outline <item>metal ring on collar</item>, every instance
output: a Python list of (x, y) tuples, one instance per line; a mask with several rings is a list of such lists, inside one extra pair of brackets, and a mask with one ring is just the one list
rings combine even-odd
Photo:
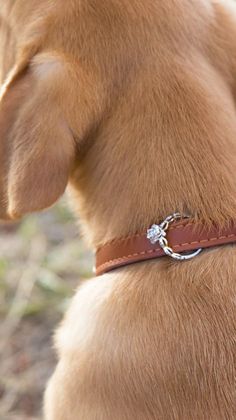
[(183, 216), (179, 213), (175, 213), (170, 215), (162, 222), (158, 225), (156, 224), (152, 225), (150, 229), (148, 229), (147, 233), (147, 237), (153, 245), (158, 242), (161, 248), (162, 248), (166, 255), (174, 259), (179, 261), (188, 260), (193, 258), (197, 256), (202, 250), (201, 248), (195, 251), (188, 254), (181, 254), (177, 253), (169, 246), (168, 241), (166, 237), (166, 233), (168, 230), (170, 224), (179, 219), (189, 217), (185, 215)]

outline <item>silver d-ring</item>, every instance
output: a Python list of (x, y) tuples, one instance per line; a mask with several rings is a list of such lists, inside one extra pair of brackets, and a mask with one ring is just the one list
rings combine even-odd
[(188, 217), (190, 216), (183, 216), (182, 217), (180, 213), (174, 213), (166, 218), (165, 220), (158, 225), (155, 224), (151, 226), (151, 227), (147, 232), (147, 237), (153, 245), (154, 244), (158, 242), (159, 242), (160, 247), (162, 248), (166, 255), (170, 257), (179, 261), (189, 260), (199, 255), (202, 250), (202, 248), (200, 248), (193, 252), (186, 254), (181, 254), (174, 252), (174, 250), (169, 246), (168, 241), (166, 237), (166, 233), (168, 229), (170, 224), (179, 219)]

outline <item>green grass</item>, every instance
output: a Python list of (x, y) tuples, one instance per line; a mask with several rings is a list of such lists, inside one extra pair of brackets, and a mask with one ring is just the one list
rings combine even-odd
[(40, 414), (42, 395), (46, 382), (55, 365), (54, 353), (52, 349), (52, 334), (57, 324), (62, 317), (78, 284), (92, 275), (93, 258), (82, 242), (74, 218), (63, 200), (50, 211), (28, 216), (20, 224), (10, 225), (0, 225), (0, 319), (1, 323), (0, 340), (0, 350), (2, 363), (0, 365), (0, 418), (5, 420), (42, 419)]

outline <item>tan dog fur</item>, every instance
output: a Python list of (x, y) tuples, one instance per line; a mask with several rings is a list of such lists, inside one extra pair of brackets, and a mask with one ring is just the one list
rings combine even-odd
[[(0, 213), (2, 218), (13, 219), (52, 205), (63, 192), (69, 182), (71, 195), (82, 222), (86, 238), (94, 248), (109, 240), (143, 229), (174, 211), (188, 211), (197, 219), (222, 224), (236, 217), (236, 9), (234, 1), (188, 0), (67, 0), (49, 1), (5, 0), (0, 3), (0, 80), (2, 84), (0, 110)], [(165, 259), (126, 267), (85, 283), (78, 291), (56, 337), (59, 364), (48, 386), (45, 401), (46, 420), (205, 420), (236, 419), (236, 257), (234, 245), (214, 250), (205, 251), (195, 260), (182, 264)]]

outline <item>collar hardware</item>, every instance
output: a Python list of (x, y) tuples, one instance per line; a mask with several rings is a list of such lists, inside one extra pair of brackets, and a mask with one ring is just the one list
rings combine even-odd
[(181, 261), (188, 260), (194, 258), (202, 251), (202, 247), (193, 252), (183, 255), (175, 252), (169, 245), (168, 241), (166, 237), (166, 233), (168, 229), (170, 224), (182, 218), (189, 218), (189, 216), (183, 216), (179, 213), (174, 213), (166, 217), (165, 220), (158, 225), (155, 224), (151, 226), (151, 228), (147, 230), (147, 239), (149, 239), (152, 245), (158, 242), (161, 247), (166, 255), (176, 260)]

